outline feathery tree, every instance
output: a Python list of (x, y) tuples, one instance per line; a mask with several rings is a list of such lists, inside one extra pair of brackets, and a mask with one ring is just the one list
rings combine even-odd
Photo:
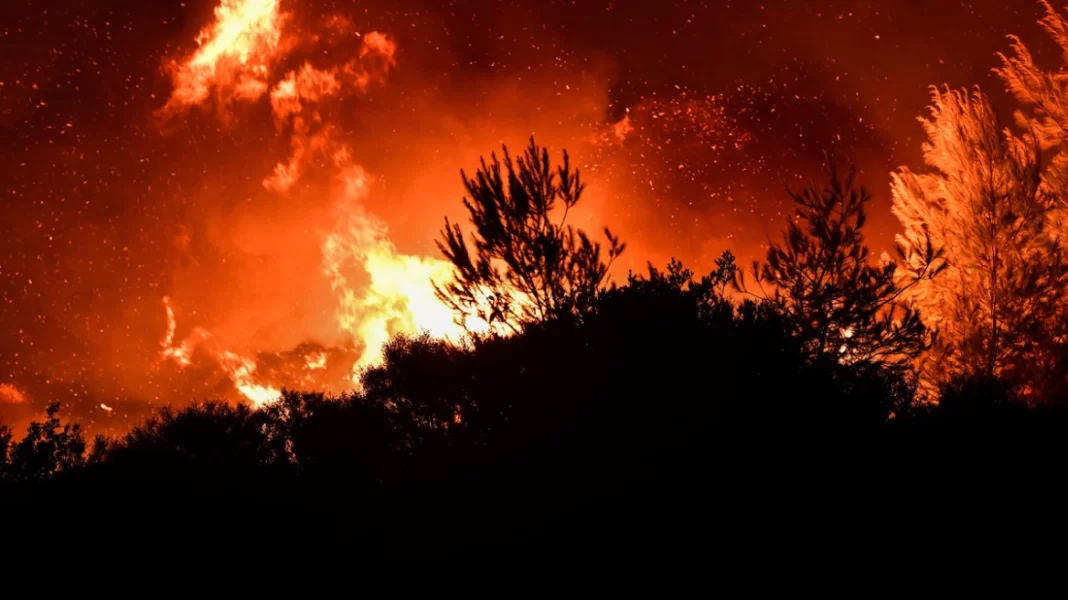
[[(1042, 184), (1042, 145), (1038, 135), (1017, 136), (1002, 128), (989, 98), (979, 91), (932, 89), (931, 117), (920, 119), (928, 138), (923, 150), (929, 172), (917, 175), (904, 167), (892, 176), (893, 211), (905, 229), (898, 240), (911, 244), (928, 235), (943, 250), (946, 269), (940, 277), (915, 287), (912, 296), (930, 325), (939, 329), (939, 340), (925, 373), (934, 384), (962, 375), (1000, 376), (1015, 383), (1023, 393), (1036, 392), (1052, 383), (1048, 375), (1059, 360), (1064, 332), (1062, 303), (1068, 284), (1068, 264), (1051, 226), (1058, 217), (1057, 205)], [(913, 256), (912, 268), (924, 268), (923, 257)]]
[[(994, 70), (1005, 84), (1007, 89), (1023, 107), (1015, 112), (1015, 120), (1020, 128), (1033, 134), (1042, 151), (1050, 151), (1052, 156), (1042, 170), (1043, 185), (1062, 206), (1068, 205), (1068, 124), (1068, 41), (1068, 19), (1043, 0), (1046, 13), (1039, 23), (1061, 51), (1061, 67), (1053, 72), (1037, 64), (1027, 46), (1017, 36), (1010, 36), (1012, 50), (1011, 54), (998, 53), (1002, 66)], [(1063, 234), (1066, 230), (1066, 223), (1057, 222), (1058, 231)]]
[(568, 213), (581, 199), (585, 187), (578, 170), (571, 168), (568, 153), (564, 151), (562, 167), (551, 167), (548, 150), (537, 145), (532, 137), (523, 155), (514, 161), (505, 146), (503, 164), (494, 153), (489, 164), (483, 159), (474, 178), (460, 171), (468, 195), (462, 200), (475, 228), (472, 252), (459, 225), (446, 221), (438, 247), (455, 268), (454, 280), (435, 288), (438, 297), (457, 313), (460, 324), (467, 325), (469, 316), (480, 319), (493, 329), (519, 331), (526, 324), (557, 316), (583, 314), (606, 285), (609, 266), (626, 248), (606, 227), (607, 259), (602, 258), (602, 244), (592, 241), (586, 233), (567, 224)]
[[(752, 275), (759, 287), (761, 297), (788, 317), (812, 357), (818, 361), (828, 358), (847, 363), (867, 362), (879, 364), (895, 370), (905, 369), (932, 344), (932, 334), (924, 325), (917, 310), (901, 298), (907, 288), (920, 280), (932, 277), (939, 269), (939, 253), (928, 240), (897, 250), (904, 259), (922, 253), (925, 265), (911, 274), (911, 281), (906, 282), (900, 277), (897, 264), (888, 258), (874, 265), (863, 232), (867, 218), (866, 205), (872, 198), (866, 189), (857, 187), (854, 167), (843, 178), (831, 162), (829, 185), (823, 189), (808, 187), (799, 192), (787, 189), (796, 207), (795, 219), (788, 224), (781, 243), (771, 243), (764, 264), (753, 262)], [(748, 292), (745, 281), (740, 276), (735, 284), (739, 290)], [(774, 288), (769, 292), (764, 289), (765, 282)]]

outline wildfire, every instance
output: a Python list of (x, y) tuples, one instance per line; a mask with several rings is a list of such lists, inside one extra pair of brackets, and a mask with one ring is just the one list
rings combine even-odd
[(173, 114), (184, 108), (200, 104), (206, 100), (214, 89), (220, 100), (220, 107), (231, 99), (256, 101), (267, 92), (269, 70), (281, 47), (281, 29), (285, 18), (279, 7), (280, 0), (223, 0), (215, 10), (216, 22), (202, 31), (196, 40), (200, 48), (183, 65), (171, 65), (174, 89), (170, 100), (163, 109), (165, 114)]
[(279, 398), (282, 393), (279, 389), (255, 382), (253, 376), (257, 368), (256, 362), (249, 358), (240, 356), (231, 352), (223, 352), (220, 363), (229, 371), (235, 386), (239, 392), (255, 405), (263, 405)]
[(313, 371), (322, 370), (326, 368), (327, 364), (327, 356), (325, 352), (318, 352), (307, 356), (305, 365), (308, 370)]
[[(322, 104), (326, 99), (367, 92), (373, 84), (383, 83), (395, 63), (396, 45), (387, 35), (373, 31), (360, 36), (359, 51), (339, 64), (316, 65), (306, 61), (300, 67), (276, 76), (271, 70), (286, 56), (285, 15), (279, 11), (279, 0), (223, 0), (215, 11), (216, 21), (198, 36), (199, 50), (173, 70), (174, 91), (163, 111), (168, 114), (216, 99), (220, 111), (234, 99), (250, 103), (268, 100), (276, 133), (289, 136), (289, 155), (262, 179), (265, 192), (282, 196), (294, 193), (295, 185), (313, 173), (332, 172), (331, 201), (335, 223), (323, 236), (321, 246), (321, 271), (333, 291), (336, 304), (333, 310), (338, 329), (349, 336), (350, 352), (359, 355), (346, 379), (348, 385), (357, 384), (360, 371), (380, 360), (382, 348), (395, 334), (428, 332), (436, 337), (458, 339), (464, 332), (449, 309), (436, 298), (432, 282), (450, 278), (453, 267), (445, 261), (399, 253), (389, 237), (387, 225), (365, 209), (373, 178), (353, 158), (353, 148), (342, 140)], [(281, 392), (254, 357), (229, 347), (205, 329), (194, 328), (189, 336), (177, 342), (177, 321), (171, 297), (163, 298), (167, 321), (161, 356), (183, 368), (191, 365), (198, 350), (217, 364), (246, 399), (256, 405), (275, 400)], [(326, 352), (290, 356), (303, 376), (301, 384), (324, 385), (328, 364)]]
[[(463, 335), (463, 328), (456, 324), (452, 312), (436, 298), (432, 281), (441, 281), (451, 276), (452, 264), (437, 259), (400, 254), (389, 239), (385, 224), (366, 213), (361, 203), (368, 191), (369, 177), (358, 165), (351, 165), (339, 175), (339, 221), (334, 231), (326, 237), (322, 246), (324, 274), (329, 278), (338, 298), (337, 322), (340, 328), (362, 343), (362, 356), (354, 367), (354, 380), (361, 369), (380, 360), (381, 350), (392, 336), (401, 333), (428, 332), (436, 337), (456, 339)], [(354, 275), (369, 277), (369, 283), (362, 289), (353, 286)]]
[(175, 345), (175, 336), (177, 329), (177, 322), (170, 297), (164, 297), (163, 301), (167, 318), (167, 331), (161, 343), (162, 349), (161, 353), (164, 358), (172, 359), (182, 366), (189, 366), (192, 362), (192, 354), (198, 345), (210, 337), (210, 333), (200, 328), (195, 328), (191, 334), (182, 340), (179, 344)]
[(0, 403), (17, 404), (25, 404), (26, 398), (22, 391), (10, 383), (0, 384)]

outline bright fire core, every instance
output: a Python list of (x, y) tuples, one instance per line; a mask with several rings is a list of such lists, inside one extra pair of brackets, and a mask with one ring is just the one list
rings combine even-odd
[[(438, 259), (401, 254), (396, 250), (385, 224), (364, 208), (372, 176), (353, 160), (350, 146), (340, 139), (326, 103), (333, 98), (364, 93), (372, 85), (385, 83), (395, 63), (396, 47), (387, 35), (375, 32), (349, 34), (360, 39), (354, 57), (321, 65), (307, 61), (289, 70), (282, 69), (289, 51), (305, 43), (285, 31), (290, 18), (281, 11), (279, 0), (224, 0), (215, 11), (216, 21), (201, 32), (196, 53), (173, 66), (173, 94), (159, 116), (166, 121), (184, 116), (188, 111), (210, 109), (224, 117), (244, 104), (269, 104), (276, 131), (290, 139), (290, 152), (262, 181), (265, 194), (294, 194), (305, 178), (325, 181), (334, 227), (321, 232), (321, 276), (328, 280), (334, 296), (333, 319), (344, 336), (341, 343), (325, 350), (314, 347), (286, 358), (303, 377), (285, 382), (334, 389), (357, 384), (360, 370), (377, 362), (387, 341), (396, 334), (426, 332), (441, 338), (458, 338), (463, 332), (450, 311), (436, 298), (432, 283), (451, 277), (451, 265)], [(229, 375), (236, 390), (255, 405), (266, 403), (280, 396), (279, 377), (264, 373), (257, 358), (217, 340), (211, 331), (198, 326), (182, 339), (175, 338), (178, 325), (172, 300), (168, 296), (161, 299), (168, 321), (161, 357), (187, 368), (197, 353), (213, 358)], [(336, 356), (348, 366), (341, 381), (329, 381), (330, 375), (341, 375), (329, 363)]]

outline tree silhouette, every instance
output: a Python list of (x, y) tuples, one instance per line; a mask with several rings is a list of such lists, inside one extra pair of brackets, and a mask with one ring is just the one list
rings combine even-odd
[[(460, 404), (464, 387), (469, 377), (463, 361), (466, 354), (463, 349), (425, 334), (417, 336), (398, 335), (384, 347), (382, 364), (366, 370), (361, 379), (365, 395), (377, 404), (389, 406), (394, 422), (411, 437), (419, 437), (447, 431), (463, 425), (463, 412), (468, 408)], [(420, 378), (412, 378), (407, 375), (415, 370), (421, 373)], [(407, 439), (404, 444), (411, 445), (416, 439)]]
[(164, 407), (145, 422), (127, 433), (114, 448), (108, 449), (108, 461), (135, 463), (154, 460), (170, 462), (196, 463), (205, 469), (241, 467), (245, 468), (276, 463), (284, 459), (278, 454), (282, 448), (272, 444), (269, 435), (268, 412), (252, 409), (245, 404), (233, 405), (220, 402), (194, 403), (180, 410)]
[(945, 384), (940, 392), (938, 409), (941, 416), (951, 418), (960, 422), (977, 418), (995, 419), (1003, 418), (1010, 413), (1019, 413), (1026, 408), (1016, 397), (1011, 385), (1003, 380), (983, 374), (956, 377)]
[(59, 473), (72, 470), (84, 465), (86, 443), (79, 424), (61, 423), (57, 415), (61, 407), (60, 403), (53, 403), (46, 408), (47, 420), (43, 423), (35, 421), (29, 425), (25, 437), (14, 445), (10, 457), (10, 469), (14, 477), (25, 480), (42, 480), (50, 478)]
[[(915, 243), (928, 236), (944, 251), (945, 274), (914, 287), (911, 297), (921, 308), (930, 325), (939, 329), (939, 340), (926, 369), (928, 377), (939, 383), (966, 374), (1003, 377), (1027, 393), (1044, 389), (1064, 378), (1051, 376), (1064, 356), (1064, 313), (1061, 300), (1068, 289), (1068, 262), (1053, 227), (1060, 214), (1055, 201), (1042, 185), (1041, 143), (1030, 131), (1020, 138), (1002, 129), (991, 101), (978, 90), (932, 90), (931, 118), (921, 120), (929, 138), (923, 149), (930, 171), (919, 175), (903, 167), (893, 177), (893, 211), (906, 230), (898, 238), (904, 243)], [(909, 260), (914, 268), (928, 268), (931, 262), (918, 255)]]
[(102, 464), (107, 460), (109, 453), (115, 449), (117, 442), (114, 438), (111, 438), (102, 434), (98, 434), (94, 438), (85, 461), (87, 465), (98, 465)]
[(568, 212), (580, 202), (585, 187), (578, 170), (571, 168), (568, 153), (564, 152), (562, 165), (553, 169), (547, 149), (539, 147), (532, 138), (523, 155), (514, 161), (505, 146), (503, 164), (494, 153), (489, 164), (483, 159), (474, 178), (460, 172), (468, 195), (463, 201), (475, 229), (472, 239), (474, 251), (467, 245), (461, 227), (446, 220), (438, 247), (456, 269), (454, 280), (435, 288), (439, 298), (458, 313), (461, 324), (474, 317), (498, 329), (518, 331), (526, 324), (565, 314), (580, 314), (589, 307), (606, 284), (609, 266), (626, 248), (606, 227), (607, 257), (603, 259), (601, 244), (592, 241), (586, 233), (567, 224)]
[[(897, 248), (902, 257), (920, 253), (926, 258), (925, 265), (905, 280), (900, 276), (896, 263), (888, 258), (878, 265), (873, 264), (862, 232), (867, 220), (866, 205), (872, 198), (866, 189), (856, 187), (856, 173), (852, 167), (843, 179), (831, 162), (829, 185), (822, 189), (808, 187), (799, 192), (788, 191), (796, 207), (795, 219), (788, 224), (781, 243), (771, 243), (764, 265), (754, 262), (751, 273), (759, 292), (750, 292), (742, 276), (735, 279), (738, 289), (758, 295), (788, 317), (813, 358), (818, 362), (827, 358), (846, 363), (869, 362), (900, 370), (908, 366), (932, 344), (932, 334), (924, 325), (917, 310), (902, 299), (903, 292), (920, 280), (937, 274), (940, 254), (926, 239), (922, 245)], [(765, 290), (765, 282), (773, 288)]]
[(10, 460), (9, 456), (13, 437), (12, 431), (4, 424), (0, 423), (0, 479), (5, 479), (8, 475)]
[(347, 471), (350, 484), (362, 484), (385, 478), (384, 470), (397, 465), (392, 459), (407, 449), (408, 430), (399, 427), (384, 404), (368, 401), (365, 396), (354, 394), (332, 397), (319, 393), (284, 390), (280, 400), (263, 408), (269, 429), (269, 438), (279, 459), (295, 466), (304, 474), (324, 474), (328, 476), (339, 470)]

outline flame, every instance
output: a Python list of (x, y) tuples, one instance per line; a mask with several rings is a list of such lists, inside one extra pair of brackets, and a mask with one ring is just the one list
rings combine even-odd
[(26, 402), (26, 395), (14, 385), (9, 383), (0, 384), (0, 403), (13, 404), (22, 404)]
[[(341, 68), (319, 69), (306, 62), (299, 70), (289, 72), (272, 90), (270, 98), (276, 130), (280, 132), (291, 131), (291, 153), (288, 162), (277, 164), (272, 174), (263, 181), (264, 188), (277, 193), (287, 193), (302, 176), (306, 167), (318, 155), (328, 156), (336, 168), (344, 170), (351, 167), (351, 150), (347, 145), (334, 141), (330, 124), (322, 124), (323, 116), (317, 109), (317, 104), (326, 98), (338, 95), (345, 87), (349, 86), (364, 92), (372, 81), (384, 81), (385, 76), (395, 64), (395, 45), (386, 35), (373, 32), (363, 37), (359, 58), (348, 62)], [(378, 63), (377, 71), (371, 64)]]
[[(456, 323), (452, 311), (437, 299), (432, 283), (450, 278), (454, 269), (450, 263), (438, 259), (400, 254), (389, 239), (386, 225), (366, 212), (361, 203), (368, 192), (370, 177), (359, 165), (351, 165), (339, 174), (339, 220), (334, 231), (326, 237), (322, 245), (323, 269), (338, 297), (337, 321), (340, 328), (362, 344), (361, 358), (354, 367), (353, 381), (362, 369), (380, 361), (382, 349), (391, 337), (397, 334), (427, 332), (436, 337), (458, 341), (464, 334), (464, 328)], [(355, 275), (362, 275), (370, 281), (361, 292), (353, 283)]]
[(182, 340), (177, 346), (174, 342), (177, 329), (177, 322), (170, 297), (164, 296), (163, 301), (167, 318), (167, 331), (161, 343), (162, 348), (161, 355), (165, 358), (172, 359), (182, 366), (189, 366), (192, 362), (192, 355), (198, 345), (210, 337), (210, 332), (200, 328), (194, 328), (191, 334)]
[(322, 370), (326, 368), (328, 360), (325, 352), (318, 352), (307, 356), (305, 365), (308, 370), (313, 371)]
[(183, 109), (206, 102), (214, 88), (223, 107), (230, 100), (256, 101), (267, 92), (270, 66), (281, 50), (281, 30), (285, 17), (280, 11), (280, 0), (223, 0), (215, 10), (215, 23), (203, 30), (196, 39), (199, 49), (183, 65), (172, 65), (173, 93), (163, 112), (172, 115)]
[(110, 415), (113, 412), (114, 408), (109, 406), (104, 403), (100, 403), (99, 407)]
[(322, 98), (336, 94), (342, 87), (334, 71), (317, 69), (306, 62), (299, 71), (292, 71), (280, 82), (275, 86), (270, 95), (271, 104), (277, 127), (282, 128), (290, 117), (301, 114), (305, 102), (316, 102)]
[[(336, 216), (334, 227), (324, 235), (321, 247), (323, 275), (328, 279), (336, 299), (335, 322), (359, 356), (348, 379), (355, 385), (361, 370), (380, 361), (383, 346), (397, 333), (427, 332), (440, 338), (459, 339), (464, 333), (450, 310), (436, 298), (432, 282), (451, 277), (452, 264), (440, 260), (399, 253), (389, 237), (387, 225), (364, 208), (372, 178), (353, 158), (352, 147), (338, 140), (333, 126), (324, 115), (323, 102), (348, 90), (363, 93), (373, 84), (383, 83), (396, 62), (396, 45), (387, 35), (375, 31), (363, 35), (356, 55), (342, 64), (317, 66), (308, 61), (278, 77), (271, 72), (287, 51), (282, 29), (286, 21), (277, 0), (224, 0), (215, 10), (216, 22), (200, 32), (198, 51), (173, 71), (174, 92), (162, 112), (173, 114), (182, 109), (207, 102), (214, 92), (221, 110), (233, 99), (252, 103), (267, 97), (277, 133), (290, 136), (289, 156), (261, 181), (268, 194), (288, 195), (311, 170), (332, 169), (334, 174), (333, 211)], [(177, 320), (170, 296), (163, 299), (168, 324), (163, 339), (161, 356), (183, 368), (190, 366), (198, 349), (217, 363), (248, 402), (258, 405), (275, 400), (281, 394), (254, 358), (230, 348), (200, 327), (176, 344)], [(327, 371), (327, 355), (322, 352), (301, 356), (304, 374)]]
[(281, 395), (281, 391), (273, 387), (255, 382), (253, 376), (257, 368), (256, 361), (228, 351), (222, 353), (221, 363), (229, 372), (236, 388), (241, 393), (255, 406), (260, 406), (278, 399)]

